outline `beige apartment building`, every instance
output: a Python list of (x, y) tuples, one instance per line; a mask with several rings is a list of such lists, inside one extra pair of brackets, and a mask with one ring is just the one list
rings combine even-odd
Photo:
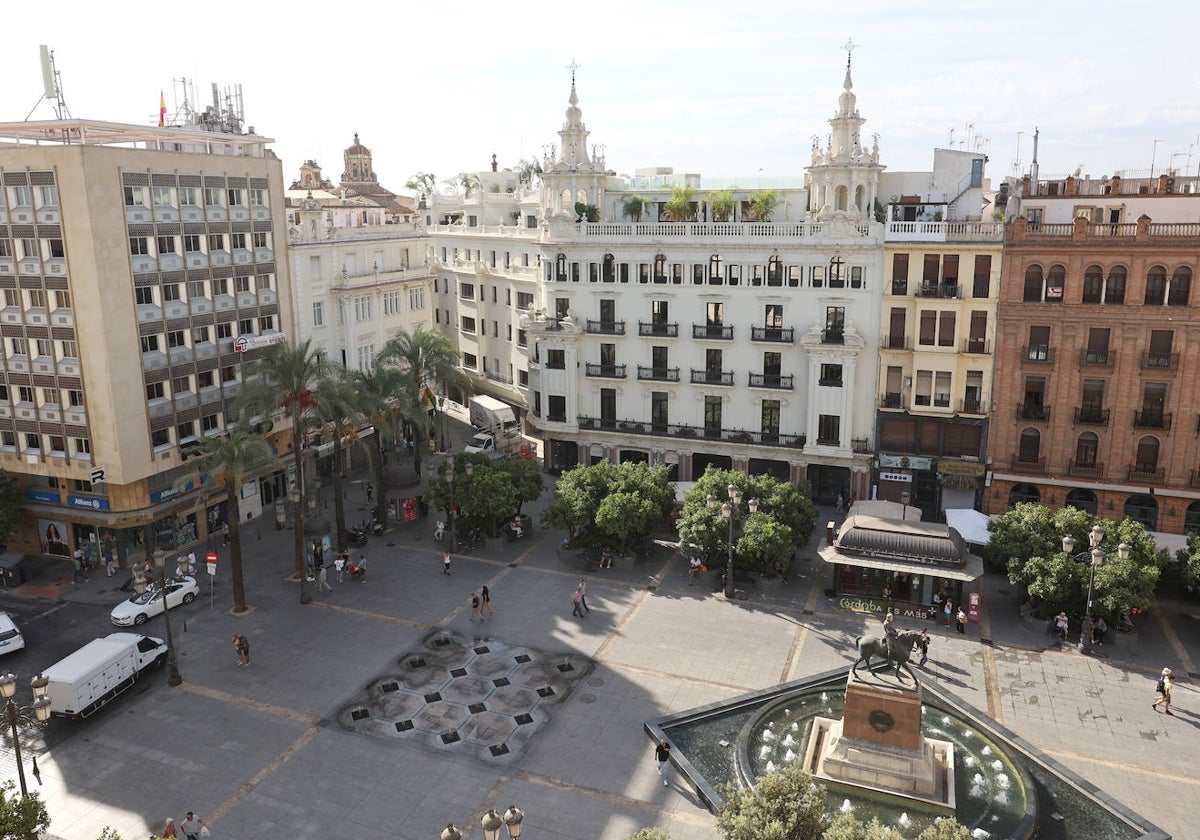
[[(114, 553), (122, 564), (143, 555), (148, 539), (167, 550), (201, 541), (226, 518), (224, 499), (188, 462), (205, 438), (225, 431), (232, 402), (241, 391), (243, 366), (290, 333), (292, 301), (286, 260), (275, 256), (287, 244), (281, 164), (267, 148), (269, 139), (211, 117), (206, 124), (156, 128), (76, 119), (0, 124), (0, 286), (4, 297), (0, 317), (0, 467), (18, 476), (27, 494), (23, 520), (9, 547), (19, 552), (67, 555), (77, 546)], [(253, 515), (285, 488), (281, 473), (242, 488), (242, 512)], [(281, 454), (290, 450), (290, 433), (278, 429), (274, 441)]]

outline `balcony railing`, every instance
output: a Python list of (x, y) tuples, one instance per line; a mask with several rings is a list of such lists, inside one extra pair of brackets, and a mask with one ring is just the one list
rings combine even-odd
[(497, 371), (484, 370), (483, 373), (484, 377), (492, 381), (504, 384), (513, 384), (513, 378)]
[(1013, 453), (1010, 458), (1010, 469), (1014, 472), (1034, 474), (1044, 474), (1046, 471), (1046, 461), (1044, 457), (1040, 457), (1035, 459), (1022, 459), (1019, 453)]
[(911, 340), (909, 336), (905, 335), (890, 335), (884, 335), (881, 339), (881, 348), (895, 350), (911, 350)]
[(1068, 463), (1067, 473), (1069, 476), (1099, 480), (1103, 479), (1104, 473), (1104, 464), (1095, 462), (1081, 463), (1071, 459)]
[(1144, 352), (1141, 356), (1141, 366), (1143, 369), (1162, 370), (1168, 370), (1173, 371), (1177, 369), (1179, 361), (1180, 353), (1170, 353)]
[(885, 409), (904, 409), (902, 393), (892, 392), (884, 393), (880, 398), (879, 407)]
[(1150, 484), (1162, 484), (1165, 478), (1165, 467), (1152, 467), (1134, 464), (1129, 466), (1127, 470), (1127, 480), (1131, 482), (1136, 482)]
[(852, 450), (855, 454), (870, 454), (872, 451), (869, 440), (868, 438), (855, 438), (851, 440)]
[(922, 285), (917, 288), (916, 293), (916, 297), (927, 298), (961, 299), (961, 285), (944, 283), (936, 285)]
[(639, 336), (650, 337), (657, 337), (674, 338), (678, 337), (678, 323), (655, 323), (639, 322), (638, 329)]
[(788, 390), (793, 388), (793, 375), (767, 374), (763, 374), (749, 373), (749, 386), (754, 387)]
[(794, 330), (791, 328), (769, 327), (752, 327), (751, 332), (751, 340), (755, 341), (785, 343), (794, 343)]
[(1074, 416), (1073, 420), (1076, 425), (1091, 425), (1108, 426), (1110, 418), (1110, 409), (1094, 407), (1084, 406), (1074, 408)]
[(893, 279), (891, 282), (891, 294), (894, 296), (907, 296), (907, 291), (908, 285), (907, 280), (903, 280)]
[(1172, 419), (1172, 413), (1159, 411), (1135, 411), (1133, 423), (1134, 428), (1170, 430)]
[(984, 338), (966, 338), (962, 344), (962, 352), (970, 354), (987, 354), (991, 353), (991, 341)]
[[(843, 387), (843, 379), (839, 376), (837, 377), (823, 377), (818, 379), (818, 385), (825, 387)], [(786, 387), (791, 388), (790, 384)]]
[(829, 328), (822, 331), (822, 343), (829, 344), (844, 344), (844, 329), (840, 328)]
[(580, 430), (608, 429), (630, 434), (689, 439), (700, 438), (733, 443), (802, 449), (806, 443), (806, 435), (781, 434), (777, 432), (754, 432), (738, 429), (720, 429), (713, 427), (695, 426), (684, 424), (672, 424), (626, 419), (617, 421), (609, 418), (580, 415), (577, 419)]
[(626, 376), (626, 365), (585, 363), (585, 376), (607, 378), (624, 379)]
[(987, 413), (983, 406), (982, 401), (976, 398), (965, 398), (960, 401), (959, 412), (965, 414), (981, 415)]
[(734, 373), (731, 371), (712, 371), (692, 369), (690, 373), (690, 381), (694, 384), (702, 384), (732, 386), (734, 383)]
[(1048, 421), (1050, 417), (1050, 406), (1035, 404), (1018, 404), (1016, 414), (1017, 419), (1022, 420)]
[(1023, 364), (1046, 364), (1053, 365), (1055, 358), (1055, 349), (1044, 345), (1031, 345), (1022, 348), (1021, 360)]
[(638, 371), (637, 376), (639, 380), (654, 381), (679, 382), (679, 368), (656, 368), (652, 367), (638, 366)]
[(733, 336), (733, 325), (717, 325), (693, 324), (692, 334), (694, 339), (732, 340)]
[(1101, 350), (1081, 349), (1079, 357), (1079, 365), (1082, 367), (1097, 367), (1112, 368), (1115, 364), (1117, 352), (1114, 350)]
[(625, 321), (616, 321), (590, 320), (586, 320), (586, 332), (589, 334), (612, 335), (625, 335)]

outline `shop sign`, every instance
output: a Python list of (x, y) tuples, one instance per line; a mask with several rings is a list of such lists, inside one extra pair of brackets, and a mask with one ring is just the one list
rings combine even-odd
[(907, 473), (883, 472), (881, 471), (879, 475), (880, 481), (912, 482), (912, 475)]
[(56, 504), (60, 504), (60, 497), (58, 493), (54, 491), (38, 490), (30, 489), (26, 491), (26, 498), (32, 501)]
[(942, 459), (938, 463), (938, 471), (944, 475), (950, 475), (976, 477), (984, 475), (986, 469), (984, 464), (978, 462), (958, 461)]
[(928, 457), (901, 455), (878, 454), (878, 464), (880, 467), (924, 470), (928, 470), (932, 469), (932, 459)]
[(194, 483), (190, 478), (184, 487), (171, 486), (165, 487), (150, 494), (150, 502), (154, 504), (169, 499), (182, 493), (194, 489)]
[(914, 604), (867, 596), (856, 596), (842, 595), (838, 603), (839, 607), (849, 611), (873, 614), (883, 617), (890, 608), (897, 618), (915, 620), (937, 620), (936, 609), (931, 605)]
[(110, 506), (108, 500), (99, 498), (71, 495), (67, 495), (67, 503), (69, 506), (96, 510), (108, 510)]

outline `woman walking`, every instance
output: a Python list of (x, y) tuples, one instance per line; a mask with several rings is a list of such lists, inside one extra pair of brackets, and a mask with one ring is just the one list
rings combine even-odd
[(481, 620), (483, 611), (486, 611), (489, 617), (495, 615), (491, 605), (489, 588), (487, 585), (483, 585), (481, 589), (481, 600), (482, 604), (481, 609)]
[(1171, 668), (1163, 667), (1160, 678), (1156, 687), (1159, 697), (1151, 706), (1155, 709), (1162, 705), (1167, 715), (1174, 716), (1170, 709), (1171, 697), (1171, 693), (1173, 685)]

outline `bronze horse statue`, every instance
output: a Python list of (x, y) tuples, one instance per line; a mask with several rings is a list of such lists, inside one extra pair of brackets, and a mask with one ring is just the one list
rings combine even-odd
[(888, 666), (893, 669), (897, 679), (901, 678), (901, 667), (913, 675), (908, 665), (912, 650), (921, 636), (918, 632), (895, 633), (889, 650), (888, 638), (866, 637), (857, 637), (855, 643), (860, 656), (851, 668), (856, 674), (858, 665), (865, 662), (867, 669), (871, 671), (871, 660), (873, 656), (883, 659)]

